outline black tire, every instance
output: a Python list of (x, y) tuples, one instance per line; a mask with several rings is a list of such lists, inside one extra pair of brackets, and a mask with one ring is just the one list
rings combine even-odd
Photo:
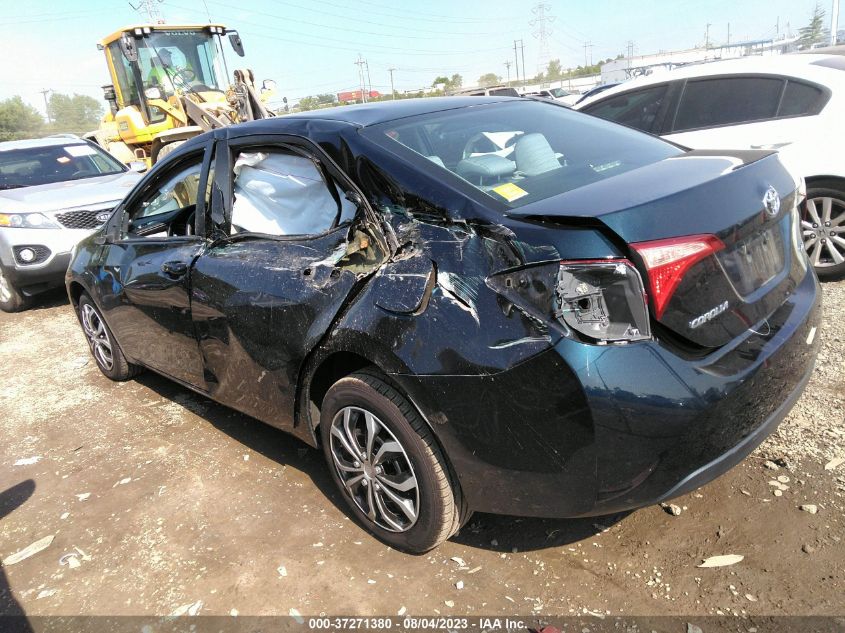
[(180, 147), (181, 145), (185, 143), (185, 140), (177, 140), (165, 144), (160, 148), (158, 153), (156, 156), (156, 163), (160, 161)]
[[(409, 553), (422, 554), (434, 548), (458, 531), (464, 518), (470, 515), (464, 506), (460, 489), (452, 476), (446, 460), (432, 432), (408, 400), (375, 371), (362, 370), (341, 379), (330, 388), (325, 397), (321, 409), (320, 432), (325, 456), (333, 479), (358, 522), (378, 538), (392, 547)], [(416, 521), (403, 532), (386, 529), (370, 518), (353, 498), (353, 493), (345, 486), (332, 454), (331, 428), (336, 416), (348, 407), (359, 408), (371, 413), (400, 445), (404, 452), (398, 459), (406, 458), (410, 463), (417, 485)], [(379, 490), (378, 480), (372, 479), (375, 483), (369, 485), (375, 490)], [(382, 483), (385, 494), (389, 492)]]
[[(93, 357), (100, 371), (108, 378), (114, 381), (125, 381), (131, 379), (140, 372), (141, 368), (128, 362), (102, 316), (101, 312), (88, 295), (84, 293), (80, 297), (78, 304), (78, 317)], [(104, 351), (106, 345), (110, 351), (110, 360)]]
[(9, 278), (4, 275), (2, 268), (0, 268), (0, 310), (9, 313), (19, 312), (27, 308), (30, 303), (30, 298), (24, 295), (14, 286)]
[[(832, 236), (836, 240), (845, 240), (845, 221), (841, 220), (845, 213), (845, 186), (840, 182), (819, 180), (808, 183), (807, 199), (802, 210), (802, 219), (804, 223), (805, 241), (807, 231), (812, 230), (818, 231), (818, 240), (831, 240)], [(845, 277), (845, 261), (836, 264), (827, 245), (818, 244), (815, 242), (807, 249), (813, 263), (814, 247), (819, 249), (819, 262), (813, 264), (819, 279), (824, 281), (835, 280)], [(819, 217), (821, 224), (815, 222), (811, 215), (809, 206), (813, 200), (817, 209), (817, 215), (822, 216), (823, 199), (832, 199), (831, 216), (830, 220), (835, 221), (839, 218), (841, 223), (839, 227), (825, 225), (824, 217)], [(845, 244), (838, 241), (830, 244), (835, 247), (841, 256), (845, 256)]]

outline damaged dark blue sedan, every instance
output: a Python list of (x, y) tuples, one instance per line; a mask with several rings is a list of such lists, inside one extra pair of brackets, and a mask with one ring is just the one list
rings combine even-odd
[(217, 130), (192, 139), (153, 168), (100, 231), (79, 244), (67, 275), (67, 289), (97, 364), (109, 379), (126, 380), (145, 367), (323, 449), (332, 476), (355, 517), (381, 540), (406, 551), (425, 552), (456, 532), (474, 511), (545, 517), (597, 516), (651, 504), (691, 491), (736, 465), (775, 428), (801, 393), (812, 370), (819, 340), (820, 290), (800, 237), (798, 185), (771, 151), (689, 151), (633, 130), (538, 100), (457, 97), (370, 104), (292, 115)]

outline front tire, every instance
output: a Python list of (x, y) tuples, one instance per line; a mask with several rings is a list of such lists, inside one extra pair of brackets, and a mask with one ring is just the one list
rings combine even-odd
[(9, 313), (21, 311), (27, 308), (30, 302), (30, 298), (24, 295), (13, 285), (11, 281), (3, 272), (2, 268), (0, 268), (0, 310)]
[(802, 214), (802, 230), (805, 247), (811, 262), (819, 278), (823, 280), (835, 280), (845, 276), (845, 192), (836, 182), (818, 181), (808, 185), (807, 197)]
[(128, 362), (105, 322), (100, 311), (87, 294), (81, 294), (78, 305), (78, 317), (93, 357), (99, 369), (105, 376), (114, 381), (125, 381), (135, 376), (140, 371), (139, 367)]
[(320, 432), (325, 456), (334, 481), (359, 522), (378, 538), (396, 549), (418, 554), (428, 551), (446, 540), (458, 530), (466, 513), (462, 506), (460, 489), (453, 481), (444, 456), (432, 432), (407, 399), (376, 373), (365, 370), (351, 374), (335, 383), (325, 396), (321, 410)]

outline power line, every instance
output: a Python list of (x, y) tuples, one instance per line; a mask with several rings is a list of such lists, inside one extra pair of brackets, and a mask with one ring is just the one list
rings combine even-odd
[(163, 17), (157, 6), (163, 2), (163, 0), (138, 0), (138, 6), (135, 6), (130, 0), (128, 3), (131, 8), (141, 14), (146, 14), (147, 18), (150, 23), (158, 23), (163, 22)]

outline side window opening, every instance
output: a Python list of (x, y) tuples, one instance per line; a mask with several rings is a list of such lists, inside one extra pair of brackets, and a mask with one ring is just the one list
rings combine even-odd
[(317, 161), (297, 153), (276, 148), (242, 150), (235, 156), (234, 169), (232, 219), (232, 233), (256, 233), (279, 236), (320, 234), (354, 218), (357, 207), (345, 197), (345, 192)]
[(202, 165), (201, 157), (197, 157), (187, 165), (158, 181), (148, 193), (127, 212), (126, 228), (124, 237), (144, 237), (157, 238), (193, 235), (196, 209)]
[(823, 94), (818, 87), (800, 82), (789, 80), (781, 102), (778, 114), (779, 117), (791, 116), (804, 116), (816, 113)]
[(607, 99), (585, 109), (586, 113), (647, 132), (652, 131), (668, 90), (668, 84), (663, 84), (631, 93), (621, 94)]

